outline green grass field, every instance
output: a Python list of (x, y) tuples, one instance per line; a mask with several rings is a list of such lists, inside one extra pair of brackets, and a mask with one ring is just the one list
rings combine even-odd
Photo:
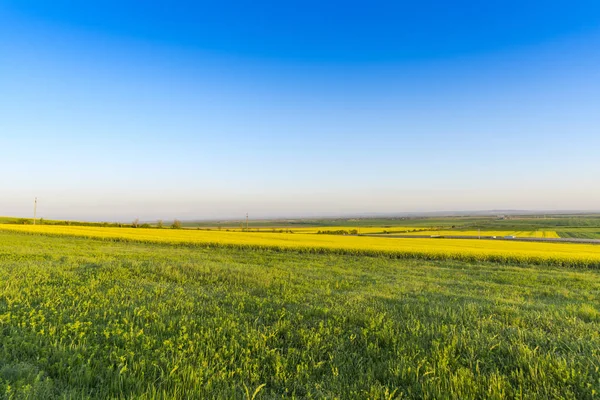
[(558, 231), (557, 233), (560, 237), (567, 238), (571, 238), (594, 239), (600, 239), (600, 227), (594, 227), (592, 228), (567, 228), (563, 230)]
[(495, 398), (595, 398), (600, 390), (600, 274), (597, 270), (447, 261), (395, 260), (390, 258), (250, 249), (190, 247), (0, 232), (0, 398), (228, 398), (361, 398), (468, 399)]

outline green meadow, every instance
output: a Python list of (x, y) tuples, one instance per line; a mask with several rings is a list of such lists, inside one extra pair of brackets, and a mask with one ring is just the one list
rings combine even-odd
[(0, 238), (0, 398), (13, 399), (91, 398), (154, 399), (186, 398), (261, 399), (288, 398), (392, 399), (597, 398), (600, 391), (600, 274), (597, 270), (447, 261), (395, 260), (389, 258), (250, 249), (212, 248), (104, 241), (80, 238), (39, 236), (2, 232)]

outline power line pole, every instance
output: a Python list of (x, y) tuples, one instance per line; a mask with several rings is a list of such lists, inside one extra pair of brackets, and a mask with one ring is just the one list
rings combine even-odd
[(246, 231), (249, 231), (248, 218), (248, 213), (246, 213)]
[(35, 197), (34, 204), (34, 212), (33, 225), (36, 225), (36, 221), (37, 207), (37, 197)]

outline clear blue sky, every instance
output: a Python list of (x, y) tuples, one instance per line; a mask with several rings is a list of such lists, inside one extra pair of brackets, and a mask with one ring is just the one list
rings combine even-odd
[(289, 1), (200, 2), (104, 0), (100, 2), (0, 0), (0, 215), (31, 215), (34, 196), (40, 198), (39, 215), (49, 218), (109, 220), (242, 217), (247, 211), (254, 217), (449, 210), (520, 209), (600, 209), (600, 3), (596, 1), (439, 1), (405, 2)]

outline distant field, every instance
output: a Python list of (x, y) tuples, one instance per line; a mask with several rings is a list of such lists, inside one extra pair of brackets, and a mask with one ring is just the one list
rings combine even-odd
[(450, 259), (459, 260), (534, 263), (571, 266), (594, 267), (600, 266), (600, 246), (579, 244), (533, 243), (503, 241), (456, 239), (450, 240), (438, 239), (401, 239), (332, 235), (229, 232), (197, 230), (113, 228), (55, 226), (0, 225), (0, 230), (34, 233), (98, 238), (108, 240), (126, 240), (142, 242), (167, 244), (266, 248), (319, 253), (336, 253), (370, 255), (385, 255), (404, 258)]
[(410, 235), (416, 235), (429, 236), (433, 235), (450, 236), (495, 236), (500, 237), (512, 235), (517, 237), (532, 238), (557, 238), (561, 237), (555, 231), (547, 230), (523, 231), (496, 231), (480, 230), (482, 231), (472, 230), (465, 231), (459, 230), (427, 230), (423, 231), (410, 232)]
[[(448, 228), (474, 229), (506, 231), (531, 231), (540, 229), (553, 230), (557, 227), (565, 228), (580, 227), (600, 227), (600, 214), (592, 214), (588, 215), (530, 215), (510, 216), (506, 218), (499, 218), (495, 216), (432, 217), (379, 218), (343, 218), (333, 219), (329, 218), (317, 219), (273, 220), (249, 220), (250, 228), (279, 228), (284, 229), (315, 228), (352, 227), (372, 227), (393, 228), (397, 227), (414, 229), (427, 228)], [(240, 228), (241, 224), (245, 225), (245, 220), (237, 221), (202, 221), (198, 222), (190, 221), (183, 221), (184, 227), (202, 227)]]
[(600, 239), (600, 228), (596, 227), (597, 228), (565, 228), (565, 230), (561, 230), (557, 232), (560, 237), (567, 238), (571, 238), (594, 239)]
[[(285, 232), (290, 231), (294, 233), (332, 233), (344, 231), (347, 232), (355, 232), (359, 234), (392, 233), (405, 233), (411, 235), (418, 235), (429, 236), (433, 235), (454, 236), (477, 236), (480, 232), (476, 230), (457, 230), (439, 229), (431, 230), (423, 226), (381, 226), (375, 227), (353, 226), (325, 226), (323, 227), (315, 227), (293, 228), (286, 230), (274, 227), (254, 228), (250, 228), (250, 232)], [(526, 231), (520, 230), (516, 231), (512, 230), (481, 230), (481, 236), (502, 236), (513, 235), (519, 237), (550, 238), (558, 238), (560, 237), (554, 230), (536, 230)], [(230, 231), (245, 231), (239, 228), (237, 229), (230, 229)]]
[[(252, 248), (177, 246), (155, 243), (117, 242), (76, 237), (34, 235), (7, 230), (0, 231), (0, 399), (8, 399), (337, 399), (595, 399), (600, 391), (600, 274), (597, 270), (478, 262), (412, 260), (328, 253), (318, 254)], [(212, 232), (89, 228), (84, 230), (67, 227), (61, 233), (116, 238), (122, 237), (187, 243), (213, 236)], [(588, 249), (584, 246), (551, 245), (545, 249)], [(327, 236), (293, 234), (279, 240)], [(444, 246), (446, 242), (420, 238), (417, 242)], [(60, 233), (60, 227), (45, 227), (38, 232)], [(229, 233), (231, 237), (257, 238), (261, 235)], [(388, 244), (405, 242), (401, 239), (380, 239)]]
[[(511, 216), (500, 218), (496, 216), (409, 217), (367, 218), (340, 218), (261, 220), (249, 219), (250, 230), (279, 230), (301, 232), (316, 230), (364, 229), (366, 233), (375, 233), (378, 228), (389, 231), (418, 229), (471, 230), (524, 232), (541, 230), (573, 232), (579, 229), (595, 229), (600, 232), (600, 214), (579, 215), (529, 215)], [(246, 220), (210, 221), (181, 221), (182, 227), (220, 230), (239, 230), (246, 225)], [(42, 223), (54, 225), (89, 226), (111, 226), (116, 227), (131, 226), (134, 221), (102, 222), (51, 220), (46, 219)], [(32, 224), (33, 220), (29, 218), (0, 217), (0, 224), (10, 223), (25, 224)], [(151, 226), (156, 226), (158, 221), (140, 221), (139, 224), (147, 224)], [(164, 226), (169, 226), (174, 222), (171, 220), (162, 221)]]
[[(267, 226), (263, 227), (250, 227), (248, 231), (251, 232), (263, 232), (286, 233), (290, 232), (295, 233), (333, 233), (345, 231), (346, 232), (368, 233), (399, 232), (409, 232), (423, 230), (428, 228), (409, 226), (329, 226), (307, 227), (291, 227), (287, 228), (272, 226)], [(243, 232), (247, 230), (244, 228), (225, 228), (211, 227), (209, 228), (197, 228), (200, 229), (206, 229), (226, 231)]]
[[(347, 218), (331, 219), (327, 218), (319, 219), (273, 220), (250, 220), (249, 223), (250, 228), (267, 228), (290, 229), (295, 230), (301, 228), (330, 228), (353, 227), (381, 227), (385, 228), (402, 227), (409, 227), (412, 229), (426, 227), (450, 227), (453, 225), (463, 225), (492, 220), (488, 217), (444, 217), (440, 218)], [(211, 221), (183, 221), (183, 227), (205, 227), (216, 228), (220, 226), (222, 229), (230, 228), (238, 229), (243, 225), (245, 227), (245, 220), (237, 221), (223, 221), (219, 222)]]

